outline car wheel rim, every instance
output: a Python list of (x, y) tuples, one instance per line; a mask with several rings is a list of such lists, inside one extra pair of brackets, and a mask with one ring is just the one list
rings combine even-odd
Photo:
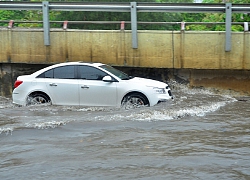
[(141, 98), (133, 97), (129, 97), (131, 98), (127, 98), (129, 99), (123, 103), (123, 107), (126, 109), (131, 109), (138, 108), (144, 106), (145, 106), (144, 102)]
[(48, 102), (44, 97), (40, 96), (35, 96), (37, 97), (29, 97), (28, 100), (28, 104), (30, 105), (43, 104)]

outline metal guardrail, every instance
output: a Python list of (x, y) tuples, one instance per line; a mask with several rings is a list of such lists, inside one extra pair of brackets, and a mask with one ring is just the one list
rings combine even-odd
[[(180, 12), (197, 13), (214, 12), (221, 13), (225, 12), (226, 4), (222, 3), (218, 4), (206, 3), (148, 3), (138, 2), (136, 6), (138, 12)], [(130, 12), (131, 7), (131, 3), (121, 2), (117, 3), (113, 2), (109, 3), (97, 2), (49, 2), (49, 9), (59, 11), (101, 11), (106, 12), (104, 11), (111, 12)], [(28, 2), (0, 1), (0, 9), (5, 10), (42, 10), (43, 6), (42, 2)], [(250, 8), (249, 4), (232, 4), (232, 13), (246, 13), (250, 12)]]
[(221, 4), (190, 3), (139, 3), (135, 2), (125, 3), (119, 3), (85, 2), (50, 2), (46, 1), (40, 2), (14, 2), (0, 1), (0, 10), (42, 10), (43, 12), (44, 45), (50, 45), (50, 32), (49, 11), (91, 11), (114, 12), (130, 12), (131, 16), (132, 43), (132, 48), (138, 48), (137, 37), (137, 12), (169, 12), (192, 13), (226, 13), (226, 20), (225, 24), (226, 26), (226, 30), (225, 51), (231, 51), (231, 37), (232, 13), (250, 13), (250, 4), (233, 4), (229, 3)]
[[(225, 22), (156, 22), (141, 21), (137, 21), (137, 24), (142, 25), (180, 25), (180, 29), (185, 31), (185, 27), (187, 25), (225, 25)], [(67, 20), (63, 21), (51, 21), (48, 23), (53, 24), (58, 24), (62, 25), (66, 24), (67, 26), (63, 29), (68, 29), (68, 25), (71, 24), (103, 24), (101, 25), (114, 24), (118, 25), (125, 24), (131, 24), (131, 21), (70, 21)], [(9, 20), (11, 21), (5, 20), (0, 20), (0, 23), (10, 24), (8, 26), (8, 28), (13, 28), (16, 26), (13, 24), (43, 24), (43, 21), (31, 21), (13, 20)], [(232, 25), (241, 25), (245, 26), (245, 25), (249, 26), (248, 21), (246, 25), (245, 23), (247, 22), (232, 22)], [(120, 30), (125, 30), (125, 25), (124, 28), (120, 28)], [(183, 28), (182, 24), (186, 25)], [(247, 29), (247, 28), (248, 27), (244, 28)], [(244, 30), (247, 31), (249, 30)]]

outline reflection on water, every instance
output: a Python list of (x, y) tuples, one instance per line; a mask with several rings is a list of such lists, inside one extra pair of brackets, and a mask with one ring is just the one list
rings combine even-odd
[(207, 89), (191, 89), (183, 85), (176, 84), (173, 88), (175, 99), (152, 107), (148, 107), (132, 110), (125, 110), (117, 108), (91, 107), (52, 106), (44, 105), (40, 106), (20, 107), (14, 106), (9, 99), (0, 97), (0, 179), (29, 179), (114, 179), (250, 179), (250, 123), (249, 119), (250, 111), (250, 97), (235, 97), (226, 92), (219, 94)]

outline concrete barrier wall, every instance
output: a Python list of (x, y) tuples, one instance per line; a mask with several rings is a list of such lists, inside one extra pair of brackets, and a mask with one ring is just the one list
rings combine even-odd
[(250, 95), (250, 36), (249, 32), (232, 33), (232, 50), (229, 52), (225, 52), (225, 33), (221, 32), (181, 32), (159, 31), (138, 31), (138, 49), (132, 49), (131, 31), (99, 31), (77, 30), (59, 30), (53, 29), (50, 34), (51, 42), (51, 46), (44, 46), (43, 37), (43, 31), (40, 29), (8, 29), (0, 28), (0, 96), (10, 97), (13, 88), (13, 84), (17, 76), (25, 74), (29, 74), (35, 71), (51, 64), (70, 61), (100, 62), (119, 67), (130, 75), (145, 77), (165, 81), (173, 79), (188, 83), (192, 86), (212, 87), (218, 89), (234, 90), (244, 94)]
[(231, 52), (225, 52), (225, 32), (182, 32), (160, 31), (138, 31), (138, 49), (132, 49), (131, 31), (120, 31), (68, 30), (51, 30), (50, 39), (51, 37), (51, 46), (44, 46), (43, 39), (43, 31), (38, 29), (0, 29), (0, 63), (22, 63), (47, 64), (72, 61), (101, 62), (118, 66), (138, 67), (173, 68), (204, 69), (225, 69), (250, 70), (250, 34), (247, 32), (232, 33), (232, 48)]

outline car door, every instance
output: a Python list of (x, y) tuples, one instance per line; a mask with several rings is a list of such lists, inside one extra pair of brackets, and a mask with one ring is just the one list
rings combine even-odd
[(105, 82), (101, 79), (108, 74), (95, 67), (93, 67), (85, 65), (82, 65), (78, 67), (79, 79), (79, 87), (80, 101), (80, 105), (89, 106), (116, 106), (117, 104), (117, 94), (116, 90), (117, 82)]
[(79, 105), (79, 88), (78, 79), (76, 79), (76, 66), (70, 65), (66, 66), (64, 66), (55, 68), (46, 72), (45, 73), (46, 85), (53, 104), (60, 105)]

